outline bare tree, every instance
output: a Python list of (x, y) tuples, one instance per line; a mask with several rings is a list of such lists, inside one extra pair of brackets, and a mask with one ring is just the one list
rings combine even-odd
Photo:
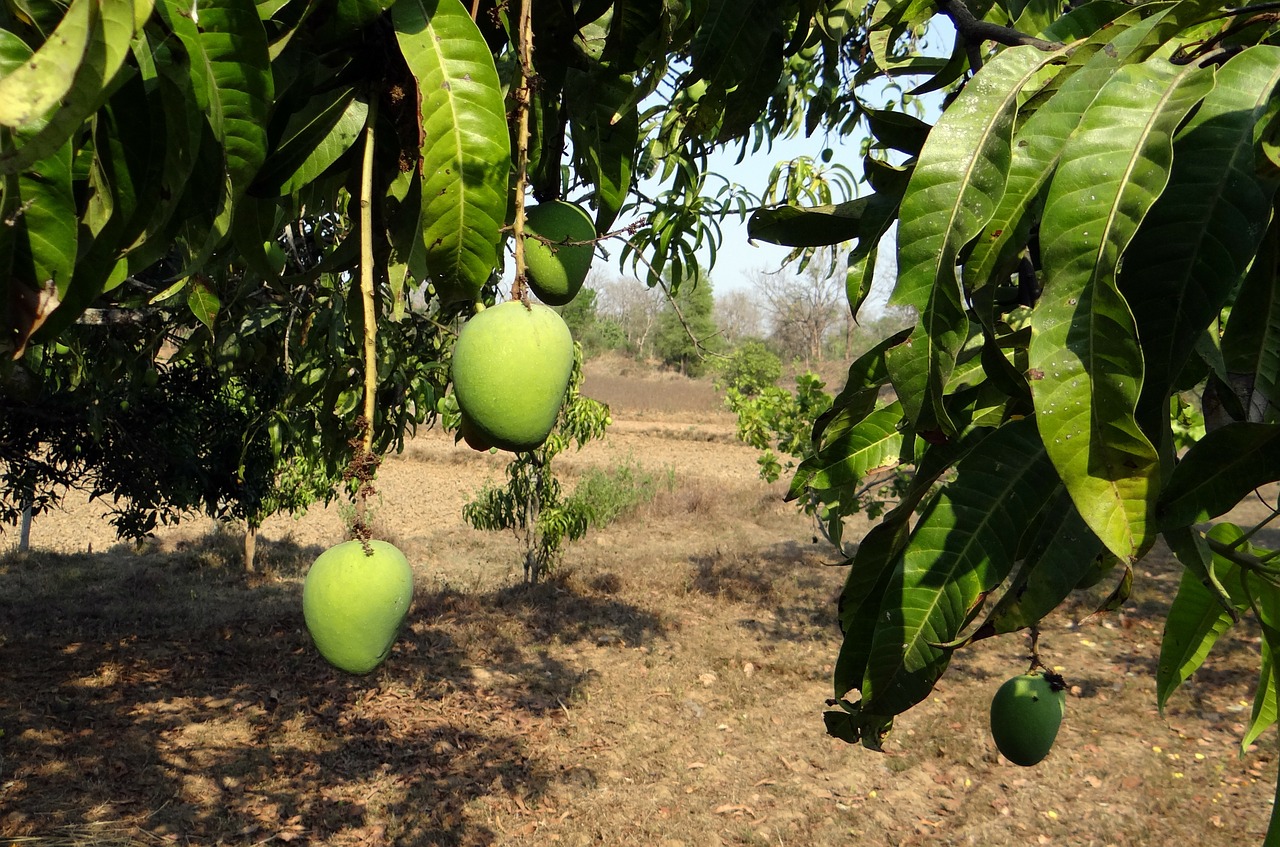
[(814, 260), (800, 277), (758, 270), (752, 274), (752, 283), (768, 322), (771, 338), (784, 354), (805, 359), (806, 365), (822, 360), (824, 342), (848, 312), (845, 303), (846, 294), (843, 276), (824, 276), (825, 263)]
[(762, 337), (764, 324), (762, 310), (758, 299), (752, 291), (744, 289), (733, 289), (722, 294), (716, 293), (713, 315), (716, 324), (720, 329), (725, 341), (730, 345), (736, 345), (745, 340)]
[(665, 304), (663, 293), (655, 288), (650, 288), (637, 279), (617, 277), (609, 280), (598, 280), (593, 286), (597, 292), (596, 310), (599, 316), (615, 320), (621, 327), (628, 344), (641, 359), (652, 353), (652, 336)]

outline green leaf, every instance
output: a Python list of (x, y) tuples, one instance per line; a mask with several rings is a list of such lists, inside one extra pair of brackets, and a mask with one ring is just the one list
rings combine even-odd
[(1172, 473), (1159, 498), (1158, 509), (1160, 528), (1165, 530), (1205, 521), (1223, 514), (1233, 508), (1254, 489), (1280, 478), (1280, 425), (1243, 422), (1233, 422), (1208, 433), (1185, 454)]
[(355, 91), (349, 87), (319, 93), (290, 118), (278, 143), (261, 168), (254, 185), (254, 193), (283, 195), (297, 191), (317, 178), (353, 146), (364, 129), (368, 112), (368, 104), (355, 98)]
[[(5, 208), (14, 210), (8, 216), (14, 248), (10, 284), (21, 284), (33, 292), (52, 286), (59, 299), (64, 298), (71, 279), (77, 248), (77, 203), (73, 191), (72, 166), (72, 146), (69, 140), (30, 170), (22, 171), (5, 190)], [(32, 54), (30, 48), (15, 35), (0, 30), (0, 74), (10, 73), (15, 68), (27, 67)], [(38, 119), (17, 131), (4, 130), (17, 143), (40, 131), (43, 123)]]
[(873, 412), (844, 434), (827, 443), (813, 456), (804, 460), (797, 468), (786, 499), (790, 500), (799, 496), (806, 487), (821, 490), (857, 486), (869, 474), (898, 465), (903, 446), (903, 435), (900, 429), (902, 410), (900, 403), (895, 402)]
[(221, 302), (207, 282), (199, 277), (193, 277), (187, 288), (187, 303), (193, 315), (212, 331), (217, 314), (221, 306)]
[(889, 352), (888, 362), (894, 385), (910, 420), (921, 430), (936, 428), (953, 431), (942, 405), (943, 391), (968, 328), (955, 268), (960, 250), (976, 235), (995, 209), (1003, 188), (1010, 159), (1010, 142), (1019, 94), (1044, 65), (1058, 56), (1029, 46), (1006, 49), (972, 78), (935, 126), (921, 153), (901, 205), (898, 238), (898, 281), (889, 303), (917, 308), (921, 319), (910, 342)]
[[(1158, 708), (1162, 714), (1169, 697), (1202, 664), (1216, 641), (1232, 624), (1232, 617), (1208, 588), (1189, 570), (1183, 570), (1179, 588), (1167, 614), (1156, 678)], [(1226, 567), (1218, 568), (1219, 576), (1228, 587), (1239, 584), (1238, 567), (1226, 562)], [(1248, 603), (1241, 601), (1235, 607), (1242, 611)]]
[(976, 638), (1016, 631), (1037, 623), (1059, 606), (1091, 569), (1104, 547), (1081, 518), (1065, 488), (1059, 485), (1053, 496), (1028, 529), (1028, 550), (1017, 574), (974, 636)]
[(566, 73), (565, 100), (574, 149), (585, 159), (586, 171), (595, 187), (596, 232), (603, 235), (613, 225), (631, 187), (633, 177), (632, 164), (639, 138), (639, 120), (635, 102), (630, 98), (636, 86), (631, 75), (611, 75), (605, 72), (587, 74), (571, 69)]
[(833, 680), (835, 696), (842, 697), (850, 690), (860, 688), (865, 674), (882, 598), (889, 584), (897, 557), (910, 538), (909, 512), (903, 511), (882, 521), (864, 535), (850, 563), (850, 570), (838, 601), (838, 611), (843, 639), (834, 670)]
[(1254, 129), (1280, 79), (1280, 47), (1257, 45), (1234, 56), (1216, 72), (1215, 85), (1175, 140), (1168, 185), (1154, 204), (1125, 252), (1119, 287), (1133, 311), (1142, 344), (1145, 373), (1143, 405), (1152, 407), (1151, 416), (1164, 415), (1170, 386), (1183, 367), (1199, 335), (1216, 316), (1254, 257), (1270, 220), (1273, 188), (1259, 181), (1254, 159)]
[[(1280, 223), (1273, 223), (1237, 295), (1221, 338), (1221, 348), (1225, 370), (1236, 373), (1253, 375), (1253, 395), (1268, 402), (1274, 407), (1280, 407), (1280, 287), (1277, 283), (1277, 269), (1280, 265)], [(1256, 407), (1264, 405), (1256, 400), (1249, 405)]]
[(1087, 524), (1119, 559), (1130, 562), (1149, 543), (1153, 528), (1149, 520), (1159, 469), (1157, 453), (1134, 419), (1142, 379), (1142, 358), (1132, 314), (1116, 286), (1115, 276), (1119, 257), (1167, 180), (1174, 128), (1212, 85), (1212, 74), (1199, 69), (1174, 66), (1160, 59), (1120, 69), (1099, 93), (1066, 146), (1050, 186), (1041, 227), (1041, 247), (1046, 286), (1032, 317), (1033, 332), (1028, 353), (1037, 424), (1052, 460)]
[(17, 128), (25, 127), (40, 119), (63, 99), (71, 88), (78, 68), (91, 41), (100, 36), (96, 4), (89, 0), (74, 0), (56, 29), (29, 59), (0, 78), (0, 125)]
[(99, 0), (93, 22), (94, 31), (75, 71), (75, 78), (56, 108), (49, 112), (44, 126), (20, 146), (0, 155), (0, 173), (13, 173), (30, 167), (62, 146), (100, 106), (129, 53), (130, 43), (151, 13), (154, 0)]
[[(1069, 61), (1052, 83), (1060, 85), (1045, 102), (1039, 105), (1014, 135), (1005, 189), (998, 206), (973, 246), (964, 268), (965, 288), (975, 292), (1009, 278), (1026, 246), (1034, 221), (1034, 214), (1067, 141), (1100, 88), (1120, 66), (1150, 55), (1171, 25), (1163, 22), (1165, 13), (1150, 14), (1145, 7), (1128, 14), (1075, 49)], [(990, 315), (979, 314), (981, 321), (990, 322)], [(1091, 2), (1077, 12), (1098, 4)]]
[(950, 652), (935, 645), (951, 642), (972, 619), (986, 595), (1004, 579), (1014, 564), (1021, 527), (1026, 526), (1041, 510), (1056, 488), (1057, 478), (1031, 419), (1020, 419), (998, 428), (956, 466), (956, 476), (924, 510), (884, 592), (885, 601), (875, 617), (875, 631), (862, 688), (864, 713), (889, 717), (908, 709), (928, 695), (949, 661)]
[(835, 204), (805, 207), (788, 205), (757, 209), (747, 221), (748, 237), (783, 246), (810, 247), (833, 245), (859, 237), (863, 213), (868, 208), (869, 196)]
[(1264, 731), (1275, 724), (1277, 720), (1277, 688), (1276, 669), (1273, 652), (1269, 641), (1263, 639), (1260, 646), (1260, 665), (1259, 676), (1251, 712), (1250, 722), (1241, 741), (1242, 756)]
[(709, 0), (706, 12), (690, 46), (691, 79), (703, 79), (723, 92), (753, 79), (762, 65), (771, 64), (774, 53), (780, 60), (782, 51), (780, 8), (773, 0)]
[(400, 48), (419, 89), (423, 139), (420, 167), (423, 176), (421, 229), (426, 264), (438, 291), (449, 289), (473, 298), (498, 263), (497, 248), (506, 214), (510, 149), (502, 90), (488, 46), (460, 0), (401, 0), (391, 10)]

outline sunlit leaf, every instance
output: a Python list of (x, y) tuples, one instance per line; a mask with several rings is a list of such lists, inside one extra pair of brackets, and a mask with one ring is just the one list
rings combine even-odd
[(461, 0), (401, 0), (391, 9), (396, 36), (420, 91), (423, 142), (420, 166), (423, 175), (421, 228), (426, 264), (437, 290), (454, 292), (450, 299), (473, 298), (498, 263), (497, 248), (506, 214), (510, 151), (503, 95), (489, 48)]
[(1041, 228), (1041, 249), (1046, 281), (1044, 293), (1031, 318), (1033, 332), (1028, 352), (1036, 418), (1044, 443), (1084, 520), (1114, 554), (1126, 562), (1146, 548), (1153, 531), (1150, 520), (1159, 466), (1155, 450), (1133, 418), (1142, 381), (1142, 359), (1132, 314), (1116, 286), (1115, 275), (1120, 256), (1167, 179), (1174, 128), (1213, 84), (1210, 72), (1157, 60), (1121, 68), (1098, 94), (1064, 149), (1050, 187)]
[(1161, 529), (1170, 529), (1205, 521), (1227, 512), (1254, 489), (1280, 478), (1280, 425), (1243, 422), (1235, 422), (1209, 432), (1189, 450), (1177, 465), (1160, 495), (1158, 510)]
[(921, 429), (939, 428), (949, 431), (953, 428), (942, 407), (942, 392), (968, 328), (955, 267), (960, 250), (976, 235), (993, 212), (1003, 189), (1011, 154), (1010, 143), (1018, 99), (1023, 86), (1055, 55), (1025, 45), (1002, 52), (968, 83), (934, 127), (916, 165), (902, 203), (898, 235), (898, 279), (890, 304), (915, 307), (921, 318), (909, 343), (890, 351), (888, 362), (897, 393), (911, 421)]
[(1217, 314), (1253, 258), (1269, 222), (1273, 189), (1259, 181), (1254, 160), (1254, 129), (1280, 79), (1280, 47), (1257, 45), (1237, 54), (1216, 71), (1214, 88), (1175, 139), (1168, 183), (1125, 251), (1119, 288), (1132, 308), (1142, 342), (1145, 371), (1144, 404), (1152, 408), (1151, 415), (1163, 414), (1170, 387), (1191, 352), (1196, 339)]

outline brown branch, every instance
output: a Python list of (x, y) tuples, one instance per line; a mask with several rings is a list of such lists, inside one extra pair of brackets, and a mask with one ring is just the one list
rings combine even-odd
[(1017, 46), (1030, 45), (1047, 52), (1059, 49), (1064, 45), (1031, 36), (1010, 27), (992, 23), (976, 17), (963, 0), (939, 0), (939, 8), (942, 13), (948, 16), (956, 27), (958, 37), (963, 39), (966, 51), (969, 55), (970, 64), (975, 72), (982, 67), (982, 62), (979, 50), (983, 41), (990, 41), (1007, 46)]
[(517, 171), (515, 188), (515, 213), (512, 226), (514, 242), (515, 277), (511, 290), (511, 299), (527, 303), (526, 280), (526, 266), (524, 238), (525, 214), (525, 192), (528, 181), (528, 168), (529, 122), (532, 96), (531, 81), (533, 74), (531, 0), (523, 0), (518, 21), (517, 34), (517, 62), (518, 84), (514, 89), (517, 109)]

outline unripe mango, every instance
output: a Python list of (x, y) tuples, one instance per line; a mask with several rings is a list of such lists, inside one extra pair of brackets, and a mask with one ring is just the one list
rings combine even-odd
[(382, 541), (369, 541), (372, 554), (367, 556), (362, 542), (353, 540), (336, 545), (320, 555), (308, 571), (303, 588), (304, 619), (317, 648), (323, 657), (341, 670), (356, 674), (370, 672), (385, 660), (406, 617), (413, 597), (413, 574), (407, 559), (395, 546)]
[(1061, 677), (1053, 673), (1031, 673), (1017, 676), (1006, 681), (997, 691), (991, 705), (991, 731), (999, 751), (1011, 761), (1022, 766), (1031, 766), (1041, 761), (1050, 751), (1065, 713), (1065, 686)]
[(543, 443), (555, 425), (567, 389), (574, 362), (573, 338), (562, 318), (547, 306), (510, 301), (480, 311), (463, 326), (453, 350), (451, 371), (458, 407), (480, 441), (517, 453), (534, 449)]
[[(581, 288), (590, 268), (594, 249), (592, 244), (546, 243), (539, 239), (525, 236), (524, 246), (527, 280), (533, 291), (542, 302), (553, 306), (561, 306), (570, 302)], [(557, 200), (536, 205), (526, 212), (525, 230), (553, 242), (589, 242), (597, 236), (590, 216), (580, 207), (564, 201)]]

